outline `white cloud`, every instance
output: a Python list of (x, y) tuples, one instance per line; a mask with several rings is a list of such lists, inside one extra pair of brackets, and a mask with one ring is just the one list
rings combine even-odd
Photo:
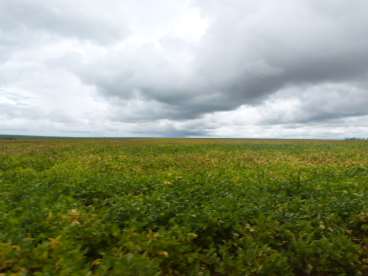
[(368, 136), (366, 123), (368, 98), (366, 78), (368, 74), (367, 38), (368, 4), (364, 1), (347, 2), (343, 1), (286, 1), (281, 5), (272, 0), (250, 1), (230, 0), (225, 3), (213, 0), (159, 1), (110, 0), (106, 1), (36, 0), (5, 0), (0, 3), (0, 133), (52, 134), (60, 135), (165, 136), (303, 137), (323, 137)]

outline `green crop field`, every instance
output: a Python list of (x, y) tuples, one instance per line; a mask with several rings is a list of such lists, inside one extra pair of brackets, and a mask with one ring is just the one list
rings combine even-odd
[(0, 275), (368, 275), (368, 141), (329, 141), (205, 139), (20, 139), (0, 141)]

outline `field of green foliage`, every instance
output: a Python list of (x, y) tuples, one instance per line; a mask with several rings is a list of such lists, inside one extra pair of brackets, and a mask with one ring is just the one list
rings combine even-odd
[(368, 141), (303, 141), (175, 139), (40, 139), (36, 140), (0, 140), (0, 275), (240, 275), (368, 275)]

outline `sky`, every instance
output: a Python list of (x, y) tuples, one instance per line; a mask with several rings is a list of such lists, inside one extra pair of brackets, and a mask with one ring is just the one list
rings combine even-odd
[(286, 0), (282, 1), (266, 0), (154, 0), (0, 0), (0, 134), (81, 136), (204, 137), (293, 138), (325, 138), (368, 137), (368, 0)]

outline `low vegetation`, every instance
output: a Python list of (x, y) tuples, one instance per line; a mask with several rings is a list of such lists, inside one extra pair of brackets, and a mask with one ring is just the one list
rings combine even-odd
[(252, 140), (161, 139), (112, 139), (38, 140), (0, 140), (0, 273), (19, 275), (290, 275), (368, 275), (368, 145), (366, 141), (290, 141)]

